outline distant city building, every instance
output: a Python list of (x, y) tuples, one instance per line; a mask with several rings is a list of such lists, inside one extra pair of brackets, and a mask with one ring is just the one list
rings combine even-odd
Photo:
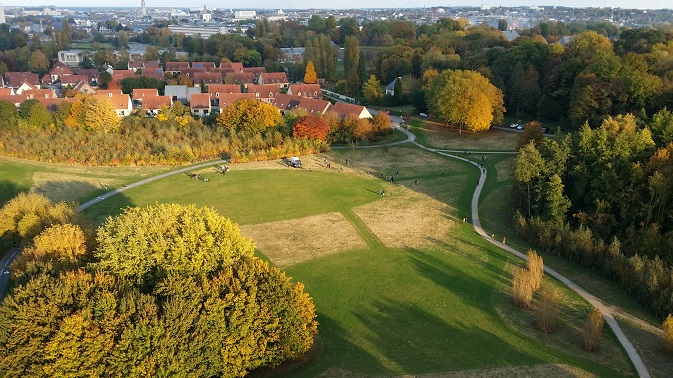
[(213, 27), (199, 26), (177, 25), (169, 25), (169, 30), (174, 34), (185, 33), (183, 35), (192, 37), (199, 36), (202, 38), (206, 39), (213, 35), (218, 34), (227, 34), (228, 30), (226, 27)]
[(142, 16), (146, 15), (146, 7), (145, 0), (141, 0), (141, 8), (140, 13)]
[(82, 62), (84, 50), (62, 50), (64, 51), (59, 51), (58, 56), (58, 61), (67, 65), (67, 66), (74, 67), (78, 66)]
[(210, 13), (203, 13), (201, 14), (202, 18), (202, 21), (206, 22), (210, 22), (212, 19), (212, 14)]
[(234, 14), (235, 19), (237, 20), (254, 19), (256, 16), (256, 11), (235, 11)]
[(0, 24), (6, 23), (4, 11), (4, 5), (0, 4)]
[(491, 5), (489, 4), (481, 4), (480, 9), (483, 10), (489, 10), (491, 9)]

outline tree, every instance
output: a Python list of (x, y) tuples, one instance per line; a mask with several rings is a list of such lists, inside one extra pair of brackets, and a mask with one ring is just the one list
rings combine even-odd
[(389, 116), (385, 112), (379, 111), (371, 120), (372, 128), (374, 133), (378, 135), (382, 135), (386, 134), (390, 132), (391, 124), (391, 120)]
[(0, 237), (27, 242), (31, 240), (46, 228), (58, 224), (83, 224), (82, 220), (76, 213), (72, 205), (61, 202), (55, 204), (42, 195), (34, 193), (21, 193), (3, 205), (0, 211)]
[(277, 108), (272, 105), (248, 99), (243, 99), (227, 105), (221, 109), (220, 114), (217, 118), (217, 123), (224, 128), (250, 136), (260, 133), (268, 128), (279, 125), (282, 120), (280, 113)]
[(584, 337), (584, 347), (586, 351), (592, 352), (597, 351), (599, 348), (603, 324), (604, 321), (600, 310), (594, 307), (589, 313), (586, 322), (585, 322), (583, 335)]
[(499, 19), (498, 22), (498, 30), (503, 31), (504, 31), (508, 30), (508, 23), (506, 19)]
[(544, 168), (544, 161), (539, 151), (535, 147), (534, 143), (531, 141), (519, 151), (516, 161), (514, 171), (514, 179), (521, 183), (526, 184), (527, 189), (528, 216), (530, 219), (531, 213), (531, 204), (532, 200), (531, 193), (531, 187), (538, 178), (539, 180)]
[(369, 79), (366, 82), (363, 87), (363, 94), (368, 103), (372, 105), (375, 105), (381, 97), (380, 82), (375, 75), (370, 75)]
[[(74, 375), (84, 370), (100, 376), (174, 375), (207, 376), (241, 376), (258, 367), (274, 366), (307, 352), (317, 331), (315, 307), (300, 282), (295, 284), (280, 270), (253, 256), (253, 244), (241, 236), (236, 225), (207, 209), (176, 205), (156, 205), (141, 209), (127, 209), (118, 218), (109, 218), (98, 231), (98, 247), (94, 253), (100, 260), (85, 269), (59, 271), (36, 275), (29, 281), (19, 283), (3, 301), (0, 313), (0, 326), (3, 336), (0, 340), (0, 374), (37, 372), (48, 375)], [(69, 234), (63, 227), (64, 235), (49, 235), (47, 245), (39, 241), (40, 248), (63, 250), (81, 249), (76, 242), (66, 242)], [(125, 259), (129, 256), (139, 265)]]
[(31, 54), (30, 59), (28, 64), (29, 70), (40, 73), (46, 72), (49, 68), (49, 62), (45, 54), (41, 50), (36, 50)]
[(501, 122), (504, 111), (502, 92), (494, 86), (482, 75), (474, 71), (446, 70), (434, 79), (428, 95), (428, 107), (431, 112), (438, 115), (447, 122), (459, 123), (461, 131), (463, 126), (472, 131), (487, 131), (491, 124)]
[(673, 316), (669, 313), (663, 322), (661, 327), (662, 331), (662, 339), (665, 351), (670, 354), (673, 353)]
[(98, 80), (98, 84), (101, 88), (106, 89), (107, 89), (109, 84), (112, 80), (112, 76), (108, 71), (104, 71), (100, 73)]
[(313, 115), (307, 115), (299, 118), (293, 125), (292, 130), (293, 137), (298, 138), (302, 138), (316, 140), (326, 140), (329, 130), (327, 123), (324, 120)]
[(535, 121), (531, 121), (525, 125), (523, 132), (519, 134), (517, 142), (517, 150), (519, 150), (530, 142), (532, 141), (535, 146), (540, 146), (541, 141), (544, 139), (544, 135), (542, 131), (542, 126), (540, 122)]
[(119, 49), (128, 47), (128, 45), (129, 39), (124, 30), (120, 30), (117, 34), (117, 46)]
[(70, 115), (65, 120), (65, 124), (72, 128), (76, 128), (80, 127), (90, 132), (99, 131), (109, 132), (117, 130), (121, 123), (121, 121), (114, 108), (111, 102), (104, 98), (96, 97), (89, 95), (79, 96), (78, 101), (72, 103)]
[(309, 84), (313, 84), (317, 83), (317, 75), (312, 61), (309, 61), (306, 66), (304, 78), (304, 83)]
[(39, 128), (48, 127), (52, 122), (52, 117), (50, 113), (40, 101), (36, 99), (29, 99), (22, 102), (20, 106), (19, 111), (24, 120), (26, 120), (29, 125), (34, 128)]

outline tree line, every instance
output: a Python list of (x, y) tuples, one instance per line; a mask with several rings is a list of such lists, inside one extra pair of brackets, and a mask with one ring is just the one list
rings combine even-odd
[(672, 278), (673, 248), (673, 161), (670, 156), (673, 151), (673, 114), (665, 108), (648, 118), (638, 118), (632, 115), (609, 117), (593, 130), (587, 122), (577, 132), (551, 139), (533, 138), (521, 148), (514, 167), (514, 205), (520, 213), (514, 218), (518, 232), (540, 248), (563, 256), (595, 269), (615, 279), (641, 303), (662, 317), (673, 312), (673, 282)]

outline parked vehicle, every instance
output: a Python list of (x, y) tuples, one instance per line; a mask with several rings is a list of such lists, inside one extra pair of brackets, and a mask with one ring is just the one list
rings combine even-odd
[(517, 128), (518, 126), (518, 124), (516, 123), (512, 123), (508, 126), (511, 128)]
[(516, 126), (517, 131), (518, 130), (522, 130), (524, 129), (524, 125), (520, 124)]
[(425, 113), (420, 113), (419, 116), (425, 118), (426, 118), (429, 116)]
[(288, 159), (287, 164), (289, 167), (300, 168), (301, 168), (301, 162), (299, 158), (297, 157), (292, 157)]

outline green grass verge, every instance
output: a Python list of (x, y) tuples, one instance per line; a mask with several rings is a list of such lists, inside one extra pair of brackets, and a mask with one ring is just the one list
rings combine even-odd
[(418, 142), (426, 146), (439, 149), (487, 151), (515, 151), (519, 133), (510, 132), (505, 130), (493, 129), (480, 133), (473, 133), (464, 131), (460, 132), (458, 129), (445, 126), (445, 125), (424, 119), (413, 119), (408, 122), (410, 129), (416, 136)]

